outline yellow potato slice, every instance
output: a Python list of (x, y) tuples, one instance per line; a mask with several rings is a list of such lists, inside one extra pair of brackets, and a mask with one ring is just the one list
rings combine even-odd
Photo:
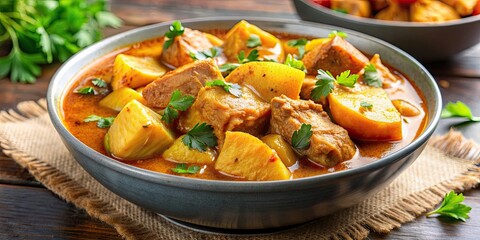
[(260, 139), (276, 152), (284, 164), (288, 167), (292, 166), (296, 163), (298, 159), (297, 156), (293, 150), (289, 143), (284, 140), (281, 135), (275, 134), (268, 134)]
[(134, 99), (138, 101), (143, 104), (145, 104), (145, 101), (142, 96), (139, 92), (135, 90), (130, 88), (124, 87), (112, 92), (101, 100), (100, 99), (99, 105), (102, 106), (112, 109), (116, 111), (121, 111), (124, 106), (132, 100)]
[(212, 163), (215, 159), (216, 155), (215, 151), (209, 148), (206, 151), (202, 152), (195, 149), (192, 149), (185, 145), (182, 140), (185, 135), (184, 135), (175, 140), (172, 146), (165, 151), (162, 155), (165, 159), (170, 161), (182, 163), (199, 164), (207, 164)]
[(212, 45), (216, 46), (220, 46), (223, 45), (224, 41), (212, 34), (206, 33), (204, 33), (206, 37)]
[(222, 149), (215, 164), (215, 169), (228, 175), (239, 177), (254, 181), (281, 180), (285, 180), (290, 179), (291, 173), (278, 156), (270, 147), (257, 138), (249, 134), (241, 132), (235, 132), (227, 131), (224, 144)]
[(331, 38), (317, 38), (319, 39), (314, 39), (309, 41), (305, 46), (305, 51), (309, 51), (318, 46), (331, 40)]
[(125, 87), (135, 88), (139, 87), (144, 86), (161, 76), (168, 70), (158, 63), (154, 58), (148, 57), (137, 57), (123, 54), (119, 54), (116, 58), (114, 63), (113, 72), (113, 77), (112, 86), (113, 90), (116, 90)]

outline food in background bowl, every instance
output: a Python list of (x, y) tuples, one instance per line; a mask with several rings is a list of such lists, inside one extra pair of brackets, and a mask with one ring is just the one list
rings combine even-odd
[(245, 21), (241, 21), (228, 31), (215, 29), (203, 31), (183, 27), (180, 22), (174, 22), (166, 36), (134, 44), (94, 62), (75, 78), (75, 83), (64, 97), (63, 108), (64, 122), (71, 133), (87, 145), (99, 152), (128, 164), (153, 171), (203, 179), (251, 181), (282, 180), (320, 175), (361, 166), (389, 155), (413, 141), (424, 128), (427, 117), (424, 97), (410, 81), (398, 71), (383, 64), (378, 54), (368, 57), (348, 42), (347, 33), (335, 31), (322, 38), (268, 32)]

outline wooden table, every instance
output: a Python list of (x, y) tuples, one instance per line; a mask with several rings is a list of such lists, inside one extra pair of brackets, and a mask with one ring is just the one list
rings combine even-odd
[[(90, 217), (82, 210), (76, 208), (60, 199), (45, 188), (10, 158), (0, 153), (0, 239), (46, 239), (50, 238), (61, 239), (121, 239), (112, 227)], [(289, 0), (237, 1), (228, 1), (208, 0), (204, 1), (174, 0), (113, 0), (111, 10), (125, 20), (126, 25), (120, 29), (105, 31), (108, 36), (141, 25), (168, 20), (196, 17), (228, 15), (229, 16), (259, 16), (289, 18), (298, 18)], [(440, 86), (444, 102), (460, 100), (468, 104), (476, 115), (480, 115), (480, 44), (447, 61), (426, 64), (427, 68), (434, 76)], [(474, 239), (480, 237), (480, 191), (472, 190), (465, 193), (467, 204), (473, 207), (471, 218), (465, 223), (460, 222), (454, 223), (442, 221), (436, 218), (428, 219), (422, 216), (385, 236), (372, 234), (368, 238), (379, 239), (442, 239), (449, 238)], [(45, 96), (49, 80), (60, 64), (54, 64), (43, 67), (43, 73), (34, 85), (13, 84), (7, 79), (0, 80), (0, 111), (14, 108), (18, 102), (26, 100), (36, 100)], [(480, 123), (456, 125), (456, 128), (466, 136), (480, 142)], [(442, 120), (437, 130), (439, 134), (447, 132), (452, 124), (456, 124), (459, 120)]]

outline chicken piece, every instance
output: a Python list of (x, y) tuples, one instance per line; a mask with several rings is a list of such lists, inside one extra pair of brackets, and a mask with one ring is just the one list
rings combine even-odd
[(224, 78), (213, 60), (209, 58), (210, 59), (196, 61), (171, 71), (162, 76), (146, 86), (142, 93), (148, 105), (152, 107), (163, 108), (167, 107), (172, 94), (175, 90), (179, 90), (182, 94), (186, 94), (196, 96), (199, 90), (204, 86), (207, 81)]
[(348, 13), (348, 14), (361, 17), (369, 17), (371, 13), (371, 10), (369, 1), (363, 0), (333, 0), (335, 1), (331, 1), (331, 9)]
[(410, 19), (410, 13), (408, 8), (404, 6), (401, 6), (398, 2), (394, 1), (391, 1), (387, 8), (384, 9), (380, 11), (376, 14), (374, 18), (381, 20), (392, 21), (409, 21)]
[(185, 115), (180, 117), (179, 128), (181, 132), (186, 132), (192, 128), (194, 124), (201, 122), (205, 122), (213, 127), (216, 136), (221, 147), (224, 137), (226, 131), (240, 131), (249, 133), (255, 136), (260, 136), (265, 133), (266, 128), (270, 115), (270, 105), (262, 100), (246, 87), (241, 87), (242, 97), (237, 97), (227, 92), (221, 87), (203, 87), (200, 91), (193, 105), (188, 110)]
[(389, 70), (389, 68), (384, 65), (383, 64), (380, 58), (380, 54), (375, 54), (370, 61), (375, 67), (377, 71), (382, 78), (383, 81), (382, 86), (384, 88), (389, 88), (391, 87), (400, 80), (400, 79)]
[(301, 99), (310, 100), (311, 100), (324, 106), (326, 106), (327, 102), (327, 101), (325, 97), (321, 97), (320, 99), (316, 101), (311, 98), (311, 93), (314, 88), (315, 88), (316, 80), (317, 82), (316, 76), (312, 75), (306, 75), (304, 80), (303, 81), (301, 90), (300, 95)]
[[(200, 31), (185, 28), (183, 35), (175, 37), (173, 42), (167, 49), (163, 49), (163, 52), (161, 56), (161, 62), (165, 63), (174, 67), (179, 67), (192, 62), (195, 60), (190, 56), (190, 53), (195, 53), (201, 51), (205, 51), (210, 49), (214, 46), (209, 40), (206, 34)], [(225, 58), (224, 56), (220, 56), (220, 58)], [(220, 62), (224, 63), (225, 59)]]
[(460, 18), (459, 14), (451, 7), (443, 2), (431, 0), (420, 0), (411, 5), (410, 11), (411, 15), (411, 21), (416, 22), (439, 22), (453, 20)]
[(459, 15), (463, 17), (466, 16), (472, 15), (473, 12), (478, 0), (441, 0), (441, 1), (454, 8)]
[(349, 137), (348, 132), (343, 128), (333, 123), (330, 119), (327, 113), (323, 110), (322, 106), (311, 101), (299, 100), (293, 100), (283, 96), (273, 98), (271, 104), (272, 114), (270, 122), (270, 129), (271, 133), (279, 134), (287, 141), (291, 144), (291, 139), (294, 132), (299, 129), (303, 123), (311, 125), (313, 134), (310, 139), (310, 143), (309, 147), (305, 149), (297, 150), (300, 155), (307, 156), (310, 160), (327, 167), (332, 167), (339, 163), (352, 158), (356, 152), (356, 147)]
[(316, 75), (319, 69), (328, 70), (335, 77), (345, 70), (349, 70), (353, 73), (356, 73), (363, 69), (369, 62), (368, 58), (357, 49), (341, 37), (337, 36), (332, 39), (332, 40), (318, 46), (306, 53), (302, 60), (309, 74)]

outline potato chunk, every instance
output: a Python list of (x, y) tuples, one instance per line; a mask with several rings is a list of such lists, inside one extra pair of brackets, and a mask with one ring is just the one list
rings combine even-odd
[(161, 117), (156, 113), (136, 100), (132, 100), (120, 111), (107, 133), (106, 149), (108, 149), (113, 156), (123, 160), (135, 160), (149, 158), (161, 153), (174, 143), (174, 135), (161, 121)]
[(268, 134), (260, 139), (276, 152), (286, 166), (289, 167), (295, 164), (297, 160), (298, 160), (296, 155), (289, 143), (284, 140), (281, 135), (275, 134)]
[(274, 97), (285, 95), (292, 99), (298, 99), (302, 86), (303, 80), (305, 77), (305, 73), (299, 70), (280, 63), (270, 62), (252, 62), (241, 65), (237, 68), (224, 79), (228, 82), (235, 83), (246, 86), (253, 90), (265, 101), (268, 102)]
[(123, 87), (137, 88), (146, 85), (164, 74), (168, 70), (159, 64), (154, 58), (148, 57), (138, 57), (121, 54), (119, 54), (115, 59), (113, 70), (113, 78), (112, 85), (113, 91)]
[(380, 141), (393, 140), (400, 140), (402, 137), (402, 124), (400, 114), (394, 106), (384, 90), (381, 88), (377, 88), (366, 86), (360, 86), (355, 89), (347, 89), (343, 87), (336, 87), (334, 91), (328, 95), (328, 98), (331, 114), (335, 122), (346, 129), (351, 137), (363, 140), (376, 140)]
[(257, 138), (249, 134), (241, 132), (232, 132), (228, 131), (226, 134), (224, 147), (223, 147), (215, 164), (215, 169), (223, 173), (234, 176), (243, 178), (254, 181), (281, 180), (285, 180), (290, 179), (291, 173), (278, 156), (270, 147)]
[(136, 90), (130, 88), (124, 87), (112, 92), (101, 100), (99, 103), (99, 105), (109, 108), (116, 111), (121, 111), (124, 106), (132, 100), (134, 99), (138, 101), (143, 104), (145, 104), (145, 101), (142, 96), (141, 93)]
[(175, 140), (172, 146), (165, 151), (162, 155), (166, 160), (183, 163), (198, 164), (207, 164), (212, 163), (215, 159), (216, 155), (215, 151), (209, 148), (206, 151), (202, 152), (195, 149), (192, 149), (185, 145), (182, 140), (185, 135), (184, 135)]

